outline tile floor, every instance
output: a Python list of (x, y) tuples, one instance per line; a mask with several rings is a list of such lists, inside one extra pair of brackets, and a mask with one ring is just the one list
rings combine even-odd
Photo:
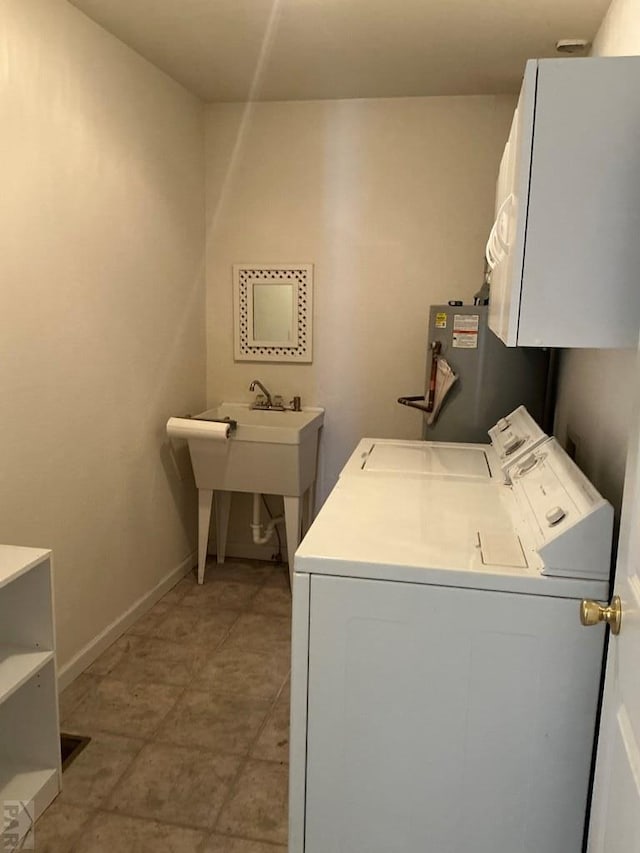
[(189, 574), (61, 694), (62, 731), (91, 736), (91, 742), (63, 774), (63, 792), (35, 825), (36, 853), (253, 853), (284, 853), (287, 840), (288, 734), (291, 602), (287, 569), (263, 562), (229, 560), (222, 567), (210, 562), (203, 587)]

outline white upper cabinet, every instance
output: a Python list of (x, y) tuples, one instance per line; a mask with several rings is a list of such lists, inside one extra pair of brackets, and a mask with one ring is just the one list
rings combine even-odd
[(640, 328), (640, 57), (532, 60), (527, 63), (521, 93), (502, 160), (497, 184), (495, 220), (487, 244), (487, 258), (492, 269), (489, 327), (509, 346), (535, 346), (609, 348), (637, 347)]

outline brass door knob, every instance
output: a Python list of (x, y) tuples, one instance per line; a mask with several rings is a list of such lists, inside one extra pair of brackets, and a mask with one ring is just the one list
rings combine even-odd
[(611, 631), (614, 635), (619, 634), (621, 626), (622, 616), (621, 600), (619, 596), (614, 596), (610, 605), (603, 605), (595, 601), (587, 599), (583, 599), (580, 605), (580, 620), (582, 625), (587, 626), (596, 625), (603, 621), (610, 625)]

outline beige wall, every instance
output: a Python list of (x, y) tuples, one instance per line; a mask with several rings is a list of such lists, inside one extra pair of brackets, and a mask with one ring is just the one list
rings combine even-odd
[[(0, 137), (0, 275), (3, 309), (0, 313), (0, 391), (3, 400), (0, 541), (54, 548), (60, 661), (63, 665), (188, 558), (194, 543), (193, 483), (182, 458), (171, 457), (162, 428), (168, 415), (205, 406), (202, 108), (196, 99), (61, 0), (4, 0), (0, 34), (3, 131)], [(223, 399), (249, 399), (248, 382), (258, 376), (274, 391), (327, 407), (319, 496), (327, 495), (344, 461), (362, 434), (418, 438), (421, 417), (394, 402), (399, 395), (419, 392), (423, 387), (427, 307), (455, 296), (468, 301), (481, 282), (483, 243), (491, 220), (496, 169), (515, 102), (509, 97), (466, 97), (216, 105), (207, 108), (207, 397), (210, 404)], [(308, 366), (233, 362), (231, 263), (239, 262), (293, 262), (315, 263), (314, 363)], [(564, 353), (556, 432), (577, 436), (581, 465), (616, 506), (621, 498), (634, 354), (578, 351)], [(640, 52), (640, 5), (637, 0), (615, 1), (594, 45), (596, 54)]]
[[(619, 511), (622, 497), (628, 434), (633, 400), (636, 390), (635, 351), (597, 351), (569, 350), (563, 353), (556, 420), (556, 433), (563, 442), (568, 434), (576, 437), (578, 446), (577, 461), (599, 489)], [(596, 55), (634, 55), (640, 53), (640, 0), (614, 0), (594, 41), (592, 53)]]
[(57, 620), (60, 663), (67, 664), (81, 649), (185, 560), (194, 544), (193, 483), (180, 478), (166, 449), (163, 426), (168, 416), (204, 404), (204, 189), (202, 107), (194, 98), (62, 0), (3, 0), (0, 22), (0, 89), (2, 125), (0, 136), (0, 285), (3, 291), (0, 318), (1, 473), (0, 480), (0, 542), (52, 547), (55, 553)]
[[(420, 436), (421, 415), (396, 403), (397, 396), (421, 393), (424, 386), (428, 305), (458, 297), (468, 302), (482, 283), (484, 243), (491, 222), (497, 169), (515, 102), (509, 96), (264, 103), (245, 109), (238, 104), (207, 107), (207, 259), (208, 401), (248, 400), (250, 379), (260, 378), (272, 391), (325, 407), (324, 458), (320, 475), (320, 497), (330, 490), (343, 463), (363, 435), (415, 438)], [(315, 265), (314, 361), (309, 365), (233, 362), (232, 263), (310, 262)]]

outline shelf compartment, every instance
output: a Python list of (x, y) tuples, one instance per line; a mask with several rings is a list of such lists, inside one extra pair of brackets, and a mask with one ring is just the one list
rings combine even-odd
[(0, 645), (15, 645), (33, 649), (52, 650), (55, 645), (52, 599), (52, 578), (51, 557), (45, 554), (42, 561), (31, 566), (27, 572), (22, 573), (16, 572), (14, 579), (0, 588)]
[(0, 829), (0, 845), (2, 850), (18, 849), (33, 824), (58, 794), (61, 784), (61, 766), (52, 589), (52, 556), (51, 551), (0, 545), (0, 802), (3, 813), (3, 823)]
[(54, 656), (53, 651), (47, 650), (43, 651), (10, 645), (0, 645), (0, 704), (10, 697), (14, 692), (22, 687), (30, 678), (38, 673)]
[(0, 802), (3, 808), (3, 817), (5, 824), (10, 820), (11, 824), (0, 835), (1, 850), (10, 850), (19, 848), (20, 843), (26, 834), (59, 792), (59, 773), (57, 767), (45, 768), (30, 767), (10, 761), (6, 762), (3, 756), (0, 760), (2, 768), (0, 772)]
[[(54, 653), (48, 652), (49, 659), (27, 678), (24, 683), (0, 704), (0, 799), (6, 820), (6, 809), (16, 807), (19, 832), (28, 830), (32, 821), (37, 819), (59, 792), (61, 780), (61, 762)], [(8, 841), (2, 849), (10, 849)]]
[(51, 552), (47, 549), (38, 549), (18, 546), (0, 545), (0, 589), (13, 582), (22, 575), (27, 573), (37, 566), (51, 559)]

